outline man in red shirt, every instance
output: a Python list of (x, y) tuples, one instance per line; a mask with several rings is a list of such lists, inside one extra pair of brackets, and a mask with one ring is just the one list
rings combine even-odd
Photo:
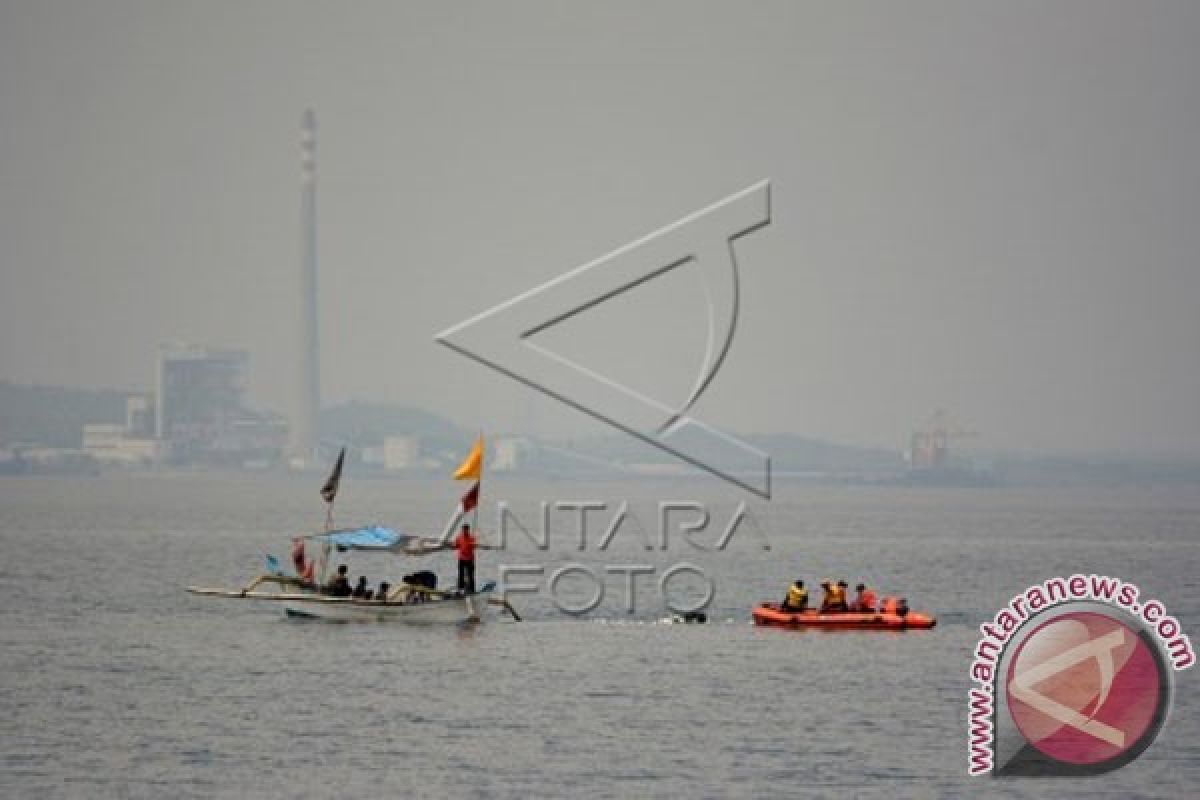
[(459, 590), (471, 594), (475, 594), (475, 551), (478, 545), (476, 537), (472, 534), (470, 524), (463, 524), (459, 535), (455, 538), (454, 547), (458, 556), (458, 572), (457, 585)]

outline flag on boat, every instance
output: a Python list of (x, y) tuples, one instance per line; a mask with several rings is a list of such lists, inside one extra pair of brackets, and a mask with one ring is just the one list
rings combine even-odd
[(480, 489), (480, 483), (477, 481), (473, 486), (462, 498), (460, 502), (458, 511), (459, 515), (463, 515), (475, 509), (478, 505)]
[(484, 451), (484, 440), (482, 434), (477, 440), (469, 454), (455, 472), (453, 476), (455, 480), (472, 480), (479, 481), (482, 474)]
[(340, 451), (332, 471), (324, 485), (321, 489), (320, 493), (325, 502), (332, 504), (334, 501), (339, 487), (341, 475), (343, 467), (345, 452), (345, 447), (343, 446)]

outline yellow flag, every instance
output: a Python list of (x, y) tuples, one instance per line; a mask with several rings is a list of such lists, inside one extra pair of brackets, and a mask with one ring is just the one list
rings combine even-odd
[(477, 480), (481, 479), (484, 453), (484, 439), (480, 436), (469, 454), (455, 472), (453, 476), (455, 480)]

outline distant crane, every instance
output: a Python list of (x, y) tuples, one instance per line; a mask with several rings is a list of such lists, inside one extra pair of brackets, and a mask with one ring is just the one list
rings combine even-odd
[(946, 469), (949, 461), (949, 446), (952, 439), (966, 438), (978, 436), (978, 432), (964, 429), (953, 422), (948, 413), (943, 409), (938, 409), (930, 418), (923, 429), (912, 432), (908, 457), (910, 469)]

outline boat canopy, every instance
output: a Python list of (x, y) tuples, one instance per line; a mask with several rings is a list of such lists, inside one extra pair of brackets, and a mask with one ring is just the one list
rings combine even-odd
[(327, 541), (340, 551), (353, 550), (403, 552), (406, 547), (416, 542), (417, 537), (400, 533), (390, 528), (379, 526), (367, 526), (362, 528), (338, 530), (310, 537), (322, 541)]

